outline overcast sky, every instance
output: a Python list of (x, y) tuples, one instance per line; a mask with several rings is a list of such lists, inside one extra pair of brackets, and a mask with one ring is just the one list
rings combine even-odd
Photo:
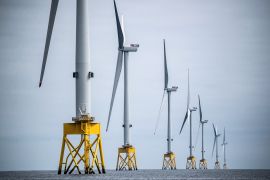
[[(198, 106), (197, 95), (200, 93), (204, 119), (210, 120), (205, 126), (206, 156), (210, 169), (215, 165), (211, 154), (214, 137), (212, 123), (216, 124), (220, 133), (225, 126), (227, 130), (227, 162), (229, 168), (270, 168), (270, 97), (270, 0), (211, 0), (201, 1), (179, 0), (117, 0), (119, 13), (125, 15), (125, 26), (127, 42), (141, 44), (137, 53), (130, 53), (130, 75), (129, 79), (130, 99), (131, 143), (137, 150), (138, 168), (161, 168), (163, 155), (166, 151), (166, 129), (167, 105), (164, 104), (160, 122), (156, 135), (153, 134), (163, 91), (164, 80), (163, 75), (163, 62), (162, 39), (166, 38), (169, 79), (169, 86), (179, 86), (178, 91), (172, 94), (171, 110), (173, 139), (172, 150), (176, 153), (177, 169), (185, 168), (186, 159), (189, 153), (188, 147), (189, 139), (188, 123), (184, 128), (183, 133), (178, 135), (186, 111), (187, 81), (187, 69), (190, 68), (191, 106)], [(0, 170), (38, 170), (57, 169), (62, 137), (62, 124), (70, 121), (75, 114), (75, 81), (72, 77), (75, 67), (75, 40), (76, 0), (63, 0), (59, 2), (46, 70), (42, 88), (38, 89), (38, 84), (44, 48), (50, 8), (50, 0), (0, 0), (0, 148)], [(92, 82), (92, 113), (102, 126), (102, 136), (106, 167), (115, 169), (118, 149), (123, 143), (123, 78), (120, 79), (112, 115), (109, 132), (105, 132), (117, 57), (117, 34), (112, 0), (89, 0), (91, 70), (96, 74)], [(193, 115), (194, 133), (194, 143), (199, 123), (199, 116), (197, 112)], [(199, 140), (195, 152), (198, 162), (201, 157), (200, 148), (201, 144)]]

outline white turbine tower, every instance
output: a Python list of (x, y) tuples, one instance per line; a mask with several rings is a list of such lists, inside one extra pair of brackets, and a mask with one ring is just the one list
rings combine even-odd
[(226, 139), (225, 134), (225, 127), (224, 129), (223, 140), (222, 147), (223, 145), (223, 150), (224, 160), (223, 169), (227, 169), (228, 167), (227, 168), (226, 155), (226, 146), (228, 143), (227, 144), (225, 137)]
[[(93, 75), (90, 64), (90, 46), (89, 31), (88, 0), (77, 0), (76, 23), (76, 45), (75, 72), (72, 74), (76, 81), (76, 116), (72, 118), (75, 123), (64, 123), (64, 132), (58, 172), (60, 175), (62, 171), (62, 165), (65, 164), (64, 173), (73, 173), (75, 168), (80, 174), (79, 164), (84, 163), (84, 169), (86, 174), (90, 173), (94, 173), (93, 168), (96, 167), (100, 173), (105, 172), (100, 132), (100, 123), (94, 122), (94, 118), (91, 113), (91, 100), (90, 96), (91, 92), (91, 83), (90, 79)], [(45, 48), (44, 52), (39, 84), (39, 87), (41, 87), (45, 70), (50, 43), (52, 33), (57, 9), (59, 0), (52, 0), (48, 27)], [(76, 134), (82, 137), (78, 147), (75, 148), (67, 136), (71, 134), (74, 135)], [(65, 163), (62, 162), (65, 154), (65, 146), (68, 146), (69, 153), (66, 157)], [(92, 143), (90, 139), (89, 135), (94, 135), (96, 138)], [(97, 146), (98, 150), (95, 154), (89, 153)], [(84, 147), (83, 155), (80, 154), (80, 149)], [(75, 159), (79, 156), (79, 160)]]
[(171, 92), (173, 92), (177, 91), (178, 87), (176, 86), (172, 86), (170, 89), (168, 86), (168, 70), (167, 65), (166, 50), (165, 39), (163, 40), (164, 54), (164, 90), (162, 98), (162, 100), (158, 117), (155, 129), (155, 133), (158, 123), (162, 106), (165, 93), (166, 92), (167, 92), (168, 102), (168, 114), (167, 133), (167, 153), (164, 154), (163, 158), (163, 162), (162, 169), (176, 169), (176, 166), (175, 155), (171, 150), (171, 141), (173, 140), (171, 136), (171, 115), (170, 111), (171, 103)]
[(188, 87), (187, 104), (187, 108), (185, 117), (179, 134), (181, 134), (182, 131), (184, 126), (187, 119), (189, 118), (190, 124), (190, 146), (189, 144), (190, 154), (188, 158), (187, 157), (186, 169), (196, 169), (196, 159), (194, 155), (193, 154), (192, 134), (192, 113), (194, 110), (195, 112), (197, 108), (196, 107), (190, 108), (190, 94), (189, 77), (189, 69), (188, 72)]
[[(116, 170), (126, 170), (124, 169), (133, 170), (137, 170), (136, 158), (135, 147), (132, 146), (130, 142), (129, 135), (129, 129), (132, 125), (129, 122), (129, 118), (128, 85), (128, 60), (129, 52), (136, 52), (139, 46), (138, 44), (125, 45), (124, 43), (125, 41), (123, 27), (121, 26), (115, 1), (114, 0), (114, 5), (116, 21), (118, 36), (118, 44), (119, 42), (118, 51), (118, 56), (115, 75), (113, 88), (111, 100), (109, 113), (108, 118), (106, 131), (108, 131), (114, 100), (118, 84), (119, 79), (120, 77), (123, 64), (124, 63), (124, 115), (123, 121), (124, 133), (124, 142), (123, 146), (118, 149), (118, 153), (117, 164)], [(124, 62), (123, 61), (123, 54), (124, 56)], [(127, 157), (129, 158), (124, 158)]]
[(216, 160), (214, 168), (216, 169), (220, 169), (219, 155), (218, 146), (218, 138), (219, 138), (221, 134), (218, 134), (217, 128), (216, 130), (214, 123), (213, 125), (214, 135), (214, 142), (212, 152), (212, 157), (213, 155), (214, 149), (216, 149)]
[(199, 107), (200, 123), (202, 127), (202, 145), (201, 149), (202, 155), (202, 159), (200, 161), (199, 168), (202, 169), (207, 169), (207, 161), (204, 156), (205, 151), (204, 146), (204, 124), (205, 124), (209, 121), (207, 120), (202, 120), (202, 112), (200, 100), (200, 96), (198, 94)]

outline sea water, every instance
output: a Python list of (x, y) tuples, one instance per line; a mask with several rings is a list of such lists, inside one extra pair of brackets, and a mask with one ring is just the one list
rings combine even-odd
[(37, 179), (58, 179), (56, 180), (65, 179), (77, 179), (82, 180), (86, 179), (95, 180), (99, 180), (103, 179), (108, 180), (120, 180), (125, 179), (129, 180), (136, 179), (144, 180), (145, 179), (154, 180), (173, 179), (171, 180), (178, 179), (240, 179), (270, 179), (270, 170), (149, 170), (127, 171), (121, 171), (107, 170), (106, 174), (95, 174), (87, 175), (83, 174), (61, 175), (57, 175), (57, 171), (12, 171), (0, 172), (0, 179), (11, 180), (26, 179), (24, 180)]

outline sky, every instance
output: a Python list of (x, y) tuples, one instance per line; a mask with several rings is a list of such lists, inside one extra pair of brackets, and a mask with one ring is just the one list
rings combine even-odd
[[(154, 131), (163, 92), (164, 80), (162, 39), (166, 39), (169, 86), (179, 86), (178, 90), (171, 95), (172, 150), (176, 155), (177, 169), (184, 169), (189, 152), (189, 126), (186, 124), (181, 135), (178, 134), (185, 115), (187, 99), (187, 70), (190, 69), (191, 106), (198, 106), (197, 94), (200, 94), (203, 114), (203, 118), (209, 120), (205, 127), (205, 139), (206, 157), (209, 169), (214, 167), (214, 157), (212, 157), (212, 148), (214, 139), (212, 123), (216, 125), (220, 134), (226, 126), (227, 150), (227, 163), (229, 168), (244, 169), (270, 168), (270, 105), (269, 101), (270, 91), (270, 0), (207, 0), (203, 1), (189, 0), (117, 0), (119, 14), (124, 14), (127, 43), (139, 43), (140, 47), (136, 53), (130, 53), (129, 66), (129, 92), (131, 131), (131, 143), (137, 150), (138, 169), (161, 169), (163, 155), (166, 151), (166, 141), (167, 105), (164, 103), (156, 136)], [(39, 78), (45, 42), (51, 1), (47, 0), (0, 0), (0, 148), (0, 170), (53, 170), (57, 169), (61, 145), (63, 123), (70, 122), (75, 115), (75, 81), (72, 77), (75, 67), (75, 40), (76, 0), (67, 0), (59, 2), (42, 89), (38, 87)], [(106, 168), (115, 169), (117, 156), (117, 148), (123, 145), (123, 75), (121, 75), (114, 104), (109, 131), (105, 131), (108, 114), (117, 57), (118, 40), (112, 0), (89, 0), (89, 13), (91, 69), (95, 74), (91, 87), (92, 105), (92, 114), (102, 126), (102, 137)], [(199, 124), (199, 115), (196, 111), (193, 115), (193, 141), (195, 142)], [(194, 153), (198, 162), (201, 157), (200, 149), (201, 143), (198, 139)], [(221, 154), (221, 137), (219, 145)]]

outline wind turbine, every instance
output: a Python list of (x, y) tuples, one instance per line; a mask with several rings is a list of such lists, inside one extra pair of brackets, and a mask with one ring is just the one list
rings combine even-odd
[[(168, 72), (167, 65), (166, 50), (165, 39), (163, 40), (164, 54), (164, 90), (161, 105), (160, 107), (163, 107), (162, 106), (165, 93), (166, 92), (167, 92), (168, 102), (168, 114), (167, 133), (167, 153), (164, 154), (163, 158), (163, 162), (162, 169), (176, 169), (176, 166), (175, 155), (171, 150), (171, 141), (173, 140), (171, 137), (171, 121), (170, 116), (171, 96), (171, 92), (173, 92), (177, 91), (178, 87), (176, 86), (172, 86), (170, 89), (168, 86)], [(160, 116), (160, 111), (159, 114)], [(158, 119), (159, 121), (159, 116)], [(161, 112), (161, 108), (160, 109)], [(157, 126), (156, 127), (157, 129)], [(156, 132), (156, 129), (155, 130)]]
[(214, 124), (213, 123), (214, 135), (214, 142), (213, 146), (212, 155), (213, 156), (214, 149), (216, 148), (216, 156), (215, 169), (220, 169), (219, 157), (218, 150), (218, 138), (219, 138), (221, 134), (218, 134), (217, 129), (216, 129)]
[(187, 103), (187, 107), (186, 114), (184, 118), (183, 125), (182, 123), (181, 129), (179, 134), (181, 134), (182, 131), (184, 126), (187, 119), (189, 118), (190, 124), (190, 144), (189, 146), (190, 150), (190, 154), (188, 158), (187, 157), (186, 169), (196, 169), (196, 159), (194, 155), (193, 154), (192, 136), (192, 112), (196, 111), (197, 108), (196, 107), (190, 108), (190, 94), (189, 77), (189, 69), (188, 71), (188, 88)]
[(135, 147), (134, 147), (130, 144), (129, 133), (129, 128), (133, 126), (129, 123), (129, 114), (128, 91), (128, 60), (129, 52), (136, 52), (139, 46), (138, 44), (133, 44), (127, 45), (125, 44), (125, 40), (123, 26), (120, 22), (116, 5), (115, 0), (114, 2), (114, 6), (116, 21), (118, 36), (118, 44), (119, 42), (118, 51), (118, 56), (115, 75), (113, 88), (111, 100), (109, 113), (108, 118), (106, 131), (108, 131), (114, 100), (118, 84), (118, 83), (121, 73), (123, 61), (123, 54), (124, 56), (124, 120), (123, 124), (124, 130), (124, 143), (122, 147), (118, 148), (118, 154), (116, 170), (137, 170), (136, 157)]
[[(94, 122), (94, 118), (91, 113), (91, 101), (90, 97), (91, 91), (91, 82), (90, 80), (93, 76), (93, 72), (90, 71), (90, 52), (89, 50), (90, 46), (89, 31), (88, 0), (77, 0), (76, 23), (76, 55), (75, 62), (76, 71), (72, 74), (76, 81), (76, 117), (71, 118), (75, 123), (64, 123), (64, 131), (61, 151), (58, 172), (58, 174), (61, 174), (63, 164), (65, 164), (64, 173), (72, 173), (76, 169), (78, 173), (82, 173), (79, 168), (80, 164), (84, 164), (84, 170), (86, 174), (93, 173), (94, 166), (98, 169), (99, 173), (105, 173), (105, 167), (102, 148), (100, 129), (100, 123)], [(42, 85), (50, 43), (52, 33), (56, 14), (59, 0), (52, 0), (45, 47), (44, 52), (39, 84), (40, 88)], [(75, 147), (68, 138), (67, 135), (79, 135), (82, 137), (78, 147)], [(65, 156), (65, 145), (70, 153)], [(95, 138), (92, 142), (90, 139), (90, 135)], [(84, 146), (83, 154), (80, 154), (81, 150)], [(90, 153), (97, 149), (96, 153)], [(64, 163), (63, 161), (64, 156), (66, 159)]]
[(202, 159), (200, 161), (199, 168), (202, 169), (207, 169), (207, 161), (204, 157), (205, 150), (204, 149), (204, 124), (205, 124), (209, 121), (207, 120), (202, 120), (202, 112), (200, 100), (200, 96), (198, 94), (199, 107), (200, 123), (202, 127), (202, 150), (201, 148), (202, 155)]
[(226, 145), (228, 144), (225, 139), (225, 129), (224, 127), (223, 141), (222, 146), (223, 146), (224, 160), (223, 169), (227, 169), (228, 167), (227, 168), (226, 157)]

